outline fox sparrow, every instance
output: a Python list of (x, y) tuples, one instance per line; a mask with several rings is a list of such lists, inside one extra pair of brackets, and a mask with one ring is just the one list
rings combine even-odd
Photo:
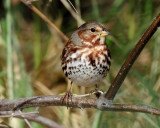
[(89, 87), (93, 85), (96, 85), (103, 80), (106, 76), (110, 68), (111, 62), (111, 57), (110, 52), (107, 46), (104, 38), (110, 34), (105, 28), (104, 25), (98, 22), (94, 21), (89, 21), (80, 26), (76, 31), (74, 31), (69, 40), (65, 46), (62, 53), (62, 68), (64, 73), (66, 77), (71, 80), (71, 85), (70, 85), (68, 90), (64, 96), (63, 95), (62, 100), (63, 102), (65, 98), (67, 104), (70, 97), (71, 99), (71, 92), (72, 82), (73, 82), (80, 86)]

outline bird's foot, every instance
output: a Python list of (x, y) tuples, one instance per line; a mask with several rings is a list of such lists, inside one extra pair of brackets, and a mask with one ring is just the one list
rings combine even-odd
[(71, 100), (71, 105), (72, 103), (72, 95), (71, 91), (67, 91), (64, 96), (61, 97), (61, 103), (63, 104), (65, 100), (65, 102), (68, 109), (69, 106), (69, 100)]
[(90, 95), (95, 94), (97, 98), (98, 98), (105, 93), (104, 92), (101, 88), (100, 91), (97, 87), (95, 90), (90, 91)]

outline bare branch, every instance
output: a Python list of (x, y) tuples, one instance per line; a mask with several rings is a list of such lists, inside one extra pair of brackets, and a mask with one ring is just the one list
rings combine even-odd
[(54, 24), (43, 14), (33, 5), (31, 3), (29, 0), (20, 0), (31, 9), (38, 15), (46, 22), (59, 33), (62, 38), (66, 41), (68, 41), (68, 37), (61, 31), (59, 30), (61, 29), (57, 28), (55, 24)]
[(116, 77), (112, 83), (109, 89), (105, 95), (106, 99), (111, 100), (113, 100), (116, 94), (121, 86), (129, 71), (135, 61), (145, 46), (148, 42), (149, 40), (156, 31), (157, 29), (160, 25), (160, 14), (159, 14), (147, 30), (138, 42), (137, 44), (131, 52), (121, 68)]
[(20, 109), (18, 111), (21, 115), (21, 116), (24, 120), (28, 126), (29, 128), (33, 128), (32, 127), (29, 121), (28, 122), (28, 118), (27, 120)]
[(85, 21), (81, 18), (81, 16), (74, 12), (72, 8), (69, 3), (65, 0), (60, 0), (62, 3), (67, 9), (76, 20), (78, 24), (78, 26), (82, 25)]
[[(26, 119), (30, 121), (33, 121), (48, 127), (49, 128), (64, 128), (64, 127), (51, 120), (44, 117), (40, 116), (36, 114), (27, 113), (22, 113), (20, 116), (18, 112), (15, 112), (13, 115), (13, 111), (0, 111), (0, 115), (6, 116), (6, 114), (8, 118), (9, 114), (11, 118), (12, 116), (17, 118)], [(21, 115), (23, 114), (23, 116)]]
[(39, 0), (23, 0), (23, 2), (30, 3), (38, 1)]
[[(160, 115), (160, 109), (144, 105), (136, 105), (118, 104), (114, 104), (107, 100), (103, 97), (97, 100), (98, 99), (92, 98), (88, 98), (74, 97), (73, 95), (72, 99), (72, 103), (70, 100), (69, 103), (69, 107), (85, 109), (83, 108), (93, 108), (98, 109), (104, 111), (119, 111), (136, 112), (140, 112), (152, 114), (156, 115)], [(0, 103), (0, 115), (4, 114), (3, 113), (3, 111), (15, 111), (19, 109), (30, 108), (28, 107), (46, 106), (66, 106), (65, 101), (63, 104), (61, 101), (61, 97), (63, 96), (54, 95), (56, 96), (38, 96), (25, 98), (21, 98), (13, 100), (2, 100)]]

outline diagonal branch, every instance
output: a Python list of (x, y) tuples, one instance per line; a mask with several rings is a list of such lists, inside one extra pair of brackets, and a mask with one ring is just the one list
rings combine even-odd
[(59, 33), (62, 38), (66, 41), (68, 41), (68, 37), (61, 31), (59, 30), (61, 29), (57, 28), (55, 24), (54, 24), (43, 14), (33, 5), (32, 6), (31, 1), (27, 0), (21, 0), (23, 3), (31, 9), (38, 15), (46, 22)]
[(156, 31), (157, 29), (160, 25), (160, 14), (159, 14), (147, 30), (138, 42), (137, 44), (131, 52), (121, 68), (116, 77), (112, 83), (109, 89), (105, 95), (105, 98), (109, 100), (113, 100), (115, 96), (122, 84), (125, 78), (133, 64), (145, 46), (148, 42), (149, 40)]
[(68, 0), (60, 0), (62, 3), (67, 9), (71, 14), (76, 21), (77, 21), (78, 25), (79, 26), (83, 24), (85, 22), (78, 13), (74, 12), (70, 5), (67, 1)]
[(70, 100), (68, 105), (65, 104), (67, 103), (62, 103), (61, 101), (61, 97), (63, 96), (58, 96), (54, 95), (56, 96), (38, 96), (25, 98), (21, 98), (13, 100), (2, 100), (0, 103), (0, 114), (2, 117), (3, 113), (4, 113), (8, 111), (15, 111), (19, 109), (30, 108), (28, 107), (46, 106), (66, 106), (71, 107), (84, 109), (85, 108), (93, 108), (98, 109), (104, 111), (118, 111), (135, 112), (139, 112), (152, 114), (156, 115), (160, 115), (160, 109), (144, 105), (136, 105), (118, 104), (113, 104), (104, 98), (103, 97), (97, 100), (98, 99), (92, 98), (72, 97), (72, 103)]

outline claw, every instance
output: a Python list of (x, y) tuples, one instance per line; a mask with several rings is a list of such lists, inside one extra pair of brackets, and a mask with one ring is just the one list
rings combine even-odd
[(95, 94), (98, 99), (104, 92), (101, 88), (100, 91), (97, 86), (97, 84), (95, 90), (93, 90), (90, 92), (90, 96), (91, 94)]
[(63, 104), (65, 100), (66, 102), (65, 101), (66, 104), (68, 109), (69, 104), (69, 100), (70, 98), (72, 103), (72, 96), (71, 92), (67, 91), (63, 97), (61, 99), (61, 103)]
[(72, 103), (72, 95), (71, 91), (72, 83), (71, 81), (71, 85), (70, 85), (68, 90), (62, 98), (61, 96), (61, 103), (63, 104), (65, 100), (66, 102), (67, 109), (69, 106), (69, 98), (71, 101), (71, 105)]

